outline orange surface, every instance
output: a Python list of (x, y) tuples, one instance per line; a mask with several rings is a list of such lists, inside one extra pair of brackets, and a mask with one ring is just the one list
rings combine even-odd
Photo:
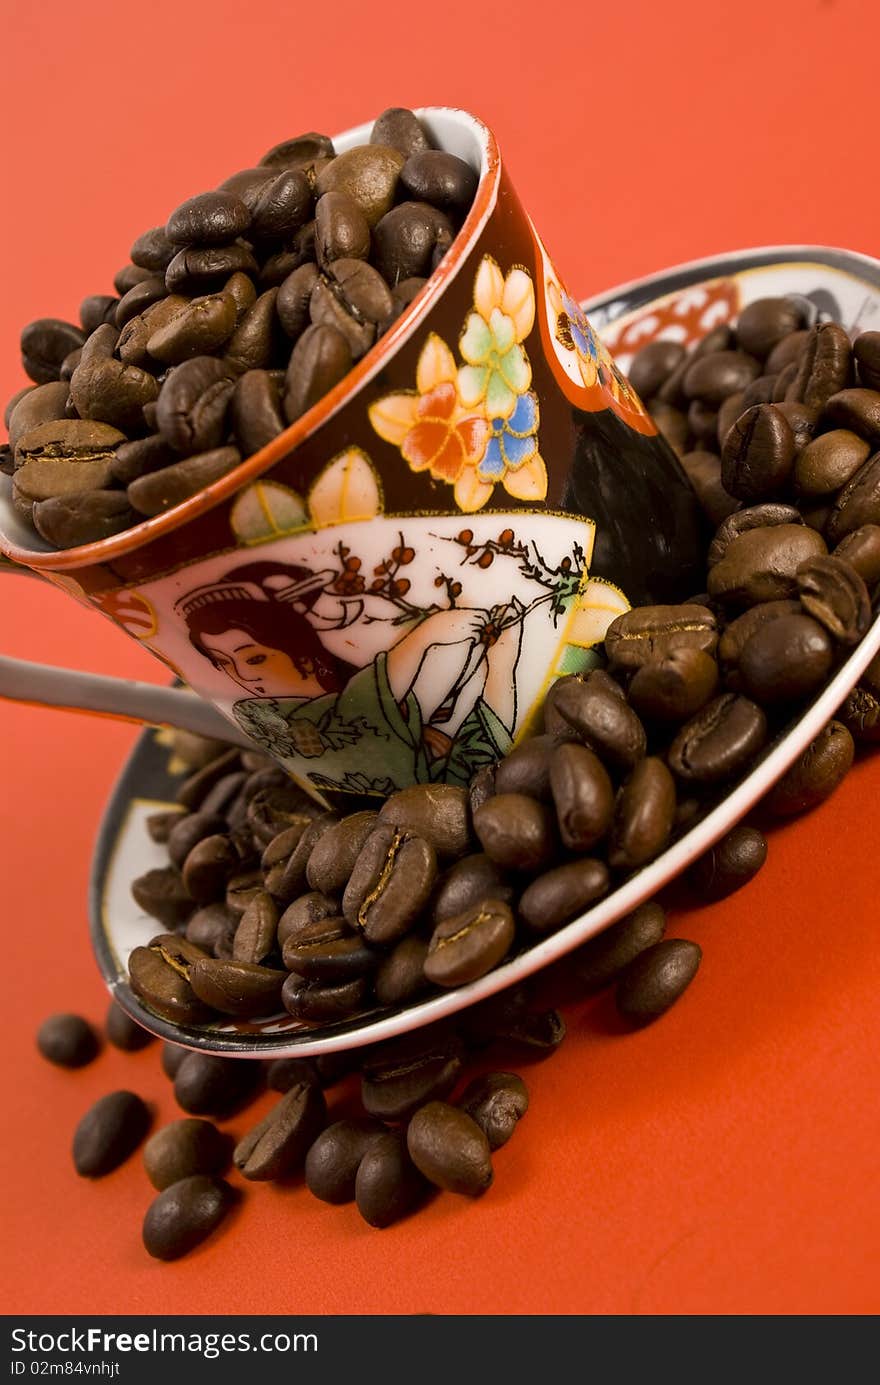
[[(85, 893), (90, 854), (104, 803), (136, 733), (121, 725), (3, 703), (0, 844), (4, 946), (3, 1310), (7, 1312), (636, 1313), (865, 1313), (878, 1311), (877, 1092), (880, 1088), (877, 803), (880, 757), (858, 766), (831, 804), (773, 835), (768, 866), (747, 892), (711, 909), (675, 917), (672, 930), (704, 945), (704, 966), (686, 999), (659, 1024), (634, 1036), (616, 1034), (605, 1000), (568, 1009), (570, 1036), (557, 1057), (528, 1071), (533, 1106), (511, 1144), (496, 1156), (496, 1185), (477, 1206), (446, 1194), (418, 1217), (379, 1234), (349, 1208), (327, 1209), (300, 1187), (253, 1189), (220, 1236), (174, 1267), (148, 1260), (138, 1230), (150, 1193), (137, 1159), (96, 1185), (75, 1178), (67, 1149), (77, 1117), (104, 1091), (127, 1085), (154, 1099), (163, 1120), (176, 1114), (154, 1047), (131, 1058), (111, 1050), (79, 1074), (56, 1071), (36, 1056), (32, 1035), (44, 1014), (67, 1007), (100, 1017), (106, 1000), (87, 946)], [(870, 0), (655, 4), (479, 7), (465, 0), (428, 8), (387, 0), (372, 34), (362, 4), (338, 0), (332, 11), (266, 0), (256, 9), (226, 0), (154, 0), (147, 9), (110, 1), (4, 0), (4, 187), (0, 367), (4, 396), (20, 385), (16, 332), (38, 314), (74, 315), (84, 293), (106, 290), (135, 233), (300, 128), (342, 129), (390, 103), (461, 103), (493, 124), (520, 192), (571, 289), (582, 296), (673, 262), (750, 244), (805, 240), (879, 253), (880, 190), (861, 136), (874, 133), (880, 9)], [(119, 633), (53, 590), (12, 578), (4, 585), (0, 643), (6, 652), (164, 682), (164, 670)]]

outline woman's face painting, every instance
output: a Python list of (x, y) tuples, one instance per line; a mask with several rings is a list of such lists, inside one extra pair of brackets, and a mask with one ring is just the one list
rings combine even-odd
[(256, 642), (249, 633), (234, 629), (219, 634), (203, 635), (201, 641), (204, 649), (216, 666), (231, 677), (253, 697), (318, 697), (325, 691), (316, 678), (300, 672), (288, 654), (275, 648)]

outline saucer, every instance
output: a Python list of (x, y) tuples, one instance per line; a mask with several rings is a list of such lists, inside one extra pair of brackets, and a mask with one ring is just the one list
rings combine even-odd
[[(175, 774), (165, 733), (145, 730), (124, 766), (103, 816), (90, 876), (90, 916), (93, 947), (103, 976), (119, 1005), (154, 1034), (194, 1049), (247, 1057), (307, 1056), (382, 1041), (449, 1016), (536, 973), (579, 946), (653, 896), (731, 829), (764, 795), (815, 738), (880, 649), (880, 617), (821, 692), (722, 801), (661, 854), (582, 915), (540, 942), (527, 946), (480, 980), (395, 1009), (378, 1009), (343, 1022), (309, 1027), (285, 1013), (258, 1021), (221, 1020), (202, 1026), (176, 1026), (145, 1009), (128, 986), (126, 961), (133, 947), (147, 943), (162, 928), (139, 909), (131, 894), (131, 881), (151, 868), (167, 865), (166, 849), (150, 840), (145, 822), (152, 813), (175, 807), (174, 798), (182, 774)], [(584, 303), (586, 313), (625, 370), (638, 348), (661, 337), (691, 345), (713, 327), (734, 319), (751, 300), (768, 295), (794, 294), (803, 300), (808, 319), (827, 313), (857, 331), (880, 328), (880, 261), (833, 248), (793, 246), (742, 251), (690, 263), (617, 288)]]

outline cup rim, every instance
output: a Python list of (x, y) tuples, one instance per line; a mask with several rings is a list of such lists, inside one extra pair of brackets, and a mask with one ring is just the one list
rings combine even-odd
[[(257, 478), (310, 437), (349, 402), (414, 335), (465, 262), (489, 220), (497, 201), (501, 164), (499, 147), (491, 129), (473, 113), (457, 107), (432, 106), (415, 108), (416, 117), (429, 121), (437, 118), (456, 125), (476, 139), (480, 154), (479, 180), (474, 200), (458, 233), (437, 268), (397, 321), (327, 394), (263, 448), (242, 461), (232, 471), (161, 515), (147, 518), (116, 535), (67, 549), (49, 550), (28, 548), (14, 541), (0, 527), (0, 554), (33, 570), (64, 571), (112, 561), (171, 533), (214, 507)], [(373, 120), (332, 136), (335, 146), (368, 142)]]

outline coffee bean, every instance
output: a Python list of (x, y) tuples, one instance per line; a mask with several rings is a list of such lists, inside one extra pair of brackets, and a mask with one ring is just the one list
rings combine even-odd
[(771, 706), (799, 700), (810, 695), (825, 681), (833, 661), (833, 646), (827, 632), (819, 622), (804, 614), (789, 614), (761, 625), (745, 643), (739, 661), (739, 670), (745, 692), (763, 705)]
[(491, 859), (504, 868), (519, 870), (539, 870), (549, 865), (557, 850), (553, 818), (547, 807), (523, 794), (506, 794), (492, 796), (474, 815), (474, 827), (483, 849)]
[(177, 1044), (166, 1041), (162, 1043), (161, 1060), (162, 1070), (169, 1079), (173, 1081), (177, 1071), (189, 1051)]
[(566, 743), (556, 747), (549, 759), (552, 794), (562, 843), (570, 850), (587, 851), (605, 836), (611, 824), (614, 808), (614, 793), (610, 777), (598, 757), (588, 747), (573, 743)]
[(286, 140), (272, 147), (260, 160), (261, 165), (295, 168), (305, 166), (322, 157), (333, 157), (335, 152), (333, 144), (329, 137), (315, 132), (310, 132), (291, 139)]
[(154, 1035), (129, 1016), (115, 1001), (111, 1001), (105, 1020), (105, 1032), (109, 1041), (114, 1047), (127, 1052), (139, 1051), (154, 1041)]
[(412, 198), (418, 201), (426, 202), (445, 210), (463, 211), (470, 206), (476, 192), (478, 177), (472, 168), (460, 158), (440, 150), (424, 150), (410, 155), (400, 170), (400, 181)]
[(378, 954), (368, 946), (360, 935), (350, 929), (343, 917), (331, 917), (316, 921), (298, 929), (284, 942), (283, 959), (285, 967), (309, 981), (335, 983), (355, 979), (373, 970), (379, 961)]
[(313, 324), (304, 331), (295, 345), (286, 374), (283, 401), (285, 416), (292, 423), (316, 403), (344, 378), (352, 366), (352, 353), (348, 341), (335, 327), (324, 324)]
[(349, 981), (334, 983), (309, 982), (295, 973), (289, 973), (282, 989), (282, 1002), (286, 1010), (297, 1019), (310, 1023), (332, 1023), (359, 1013), (363, 1008), (369, 989), (368, 979), (361, 977)]
[(403, 1133), (387, 1132), (370, 1142), (359, 1164), (355, 1182), (355, 1194), (359, 1212), (366, 1222), (375, 1228), (384, 1228), (407, 1214), (424, 1199), (427, 1184), (409, 1156)]
[(609, 877), (606, 865), (600, 860), (586, 858), (558, 866), (540, 875), (530, 883), (520, 899), (519, 914), (532, 934), (544, 934), (554, 931), (588, 909), (591, 904), (608, 892)]
[(132, 897), (143, 911), (170, 929), (183, 925), (191, 912), (195, 903), (189, 895), (177, 870), (171, 867), (160, 867), (151, 870), (133, 880), (131, 886)]
[(423, 152), (431, 147), (430, 142), (421, 124), (412, 111), (406, 108), (388, 108), (374, 121), (369, 142), (397, 149), (405, 159), (414, 154)]
[(85, 333), (73, 324), (55, 318), (42, 318), (29, 323), (22, 331), (20, 341), (23, 367), (30, 378), (39, 385), (58, 380), (61, 364), (69, 353), (84, 345)]
[(403, 155), (391, 147), (372, 145), (355, 147), (336, 157), (321, 170), (316, 180), (315, 191), (319, 199), (332, 190), (344, 192), (356, 202), (372, 229), (390, 208), (394, 201), (399, 176), (404, 163)]
[(388, 823), (422, 838), (433, 846), (438, 856), (450, 860), (461, 856), (472, 849), (473, 842), (468, 823), (468, 791), (457, 786), (443, 784), (413, 785), (393, 793), (386, 801), (379, 813), (379, 823)]
[(803, 315), (800, 306), (793, 300), (781, 297), (768, 297), (754, 301), (743, 308), (737, 321), (736, 331), (738, 343), (743, 350), (763, 360), (783, 341), (802, 327)]
[(794, 434), (784, 414), (772, 404), (766, 403), (750, 408), (740, 415), (726, 436), (722, 451), (722, 483), (729, 493), (748, 502), (759, 501), (781, 490), (786, 484), (794, 462), (795, 452)]
[(743, 649), (753, 633), (766, 623), (787, 615), (800, 613), (802, 609), (797, 600), (781, 600), (761, 603), (748, 609), (729, 624), (722, 635), (719, 644), (718, 653), (726, 688), (731, 691), (743, 691), (743, 681), (739, 674), (739, 665)]
[(579, 948), (572, 956), (571, 965), (576, 976), (587, 990), (598, 990), (613, 982), (638, 955), (661, 940), (666, 929), (666, 912), (657, 901), (650, 901), (641, 905), (614, 925), (605, 929)]
[(328, 894), (341, 891), (348, 881), (362, 848), (377, 824), (377, 814), (374, 812), (367, 811), (352, 814), (327, 829), (316, 842), (310, 854), (306, 869), (306, 879), (312, 889)]
[(107, 1174), (124, 1162), (144, 1139), (152, 1119), (150, 1110), (140, 1097), (130, 1091), (120, 1090), (108, 1094), (98, 1100), (80, 1120), (75, 1130), (73, 1142), (73, 1159), (77, 1173), (84, 1177), (97, 1178)]
[(148, 279), (154, 277), (153, 272), (147, 269), (128, 263), (113, 276), (113, 286), (117, 294), (123, 295), (136, 285)]
[(870, 446), (866, 441), (847, 429), (835, 429), (816, 438), (799, 454), (795, 464), (794, 475), (795, 486), (801, 496), (824, 496), (840, 489), (849, 482), (870, 454)]
[(851, 430), (861, 437), (870, 440), (875, 447), (880, 439), (880, 391), (862, 388), (844, 389), (830, 397), (825, 404), (822, 417), (824, 421), (831, 423), (835, 427)]
[[(745, 391), (738, 391), (732, 395), (728, 396), (719, 407), (715, 442), (719, 450), (723, 447), (730, 430), (746, 407), (744, 403)], [(715, 474), (709, 466), (707, 462), (703, 462), (703, 474), (697, 474), (703, 483), (703, 487), (708, 499), (713, 499), (716, 507), (720, 507), (723, 499), (727, 494), (721, 486), (719, 469), (716, 484)], [(694, 464), (686, 468), (690, 476)], [(702, 457), (702, 452), (690, 455)], [(697, 482), (695, 478), (692, 482), (696, 487)], [(710, 455), (713, 450), (710, 445), (709, 449)]]
[(286, 908), (279, 921), (277, 929), (277, 939), (280, 946), (284, 947), (290, 938), (295, 938), (308, 929), (315, 923), (325, 919), (338, 917), (340, 910), (339, 898), (324, 895), (316, 891), (303, 895)]
[(845, 389), (852, 379), (852, 349), (848, 334), (840, 325), (831, 321), (814, 325), (807, 338), (799, 362), (798, 372), (786, 395), (787, 400), (802, 403), (810, 407), (822, 409), (831, 397)]
[(201, 841), (216, 834), (224, 832), (227, 825), (225, 819), (218, 814), (211, 814), (200, 811), (178, 816), (177, 822), (172, 828), (168, 841), (168, 849), (170, 860), (180, 870), (192, 849)]
[(123, 443), (117, 447), (110, 463), (113, 479), (125, 487), (140, 476), (162, 468), (177, 460), (176, 454), (161, 435), (155, 434), (146, 437)]
[(391, 209), (378, 223), (374, 232), (375, 259), (377, 266), (389, 285), (394, 286), (404, 281), (429, 275), (432, 269), (432, 258), (436, 250), (446, 251), (454, 240), (455, 230), (448, 216), (438, 208), (422, 201), (407, 201)]
[(520, 1120), (528, 1110), (529, 1100), (527, 1087), (520, 1077), (515, 1074), (506, 1072), (491, 1072), (472, 1080), (460, 1098), (459, 1106), (476, 1123), (486, 1136), (490, 1150), (494, 1151), (508, 1142)]
[(427, 989), (427, 981), (424, 974), (424, 967), (429, 945), (427, 939), (411, 934), (399, 940), (387, 956), (381, 960), (375, 974), (374, 987), (377, 1000), (382, 1007), (393, 1007), (405, 1004)]
[(312, 850), (322, 834), (338, 821), (335, 814), (327, 813), (318, 816), (304, 829), (279, 878), (273, 881), (270, 891), (275, 899), (283, 906), (293, 902), (306, 890), (306, 868)]
[(872, 620), (871, 603), (867, 588), (860, 574), (844, 559), (832, 556), (812, 559), (800, 566), (797, 577), (801, 603), (805, 610), (820, 623), (839, 644), (849, 648), (856, 645), (867, 631)]
[(790, 333), (779, 341), (772, 349), (765, 363), (766, 372), (779, 374), (793, 365), (795, 366), (794, 376), (810, 336), (810, 331), (804, 328)]
[(631, 769), (646, 752), (646, 737), (644, 729), (636, 714), (627, 704), (618, 686), (606, 675), (596, 671), (586, 676), (570, 675), (559, 679), (550, 689), (544, 707), (545, 731), (566, 738), (577, 737), (611, 767), (620, 770)]
[(833, 551), (832, 556), (844, 560), (860, 575), (867, 586), (871, 587), (880, 580), (880, 524), (867, 524), (851, 531), (841, 540)]
[(379, 825), (371, 832), (357, 858), (343, 896), (343, 912), (351, 926), (360, 929), (367, 941), (376, 945), (387, 945), (395, 942), (412, 928), (429, 899), (437, 873), (436, 852), (429, 841), (381, 820)]
[(385, 1134), (385, 1128), (379, 1120), (363, 1118), (356, 1120), (340, 1120), (326, 1127), (316, 1138), (307, 1152), (305, 1163), (305, 1183), (314, 1196), (328, 1203), (338, 1205), (350, 1202), (355, 1198), (356, 1178), (359, 1166), (366, 1152), (377, 1139)]
[(241, 862), (239, 854), (233, 841), (226, 834), (214, 834), (202, 839), (188, 853), (182, 867), (182, 874), (186, 890), (198, 904), (208, 904), (223, 898), (230, 878), (239, 870)]
[(682, 647), (671, 649), (667, 655), (638, 669), (631, 682), (628, 695), (631, 704), (641, 718), (663, 724), (679, 724), (693, 716), (716, 692), (719, 678), (718, 667), (714, 658), (698, 649)]
[(880, 694), (859, 684), (848, 696), (838, 711), (838, 716), (858, 744), (873, 744), (880, 741)]
[(375, 333), (376, 326), (388, 318), (393, 310), (393, 301), (387, 285), (379, 272), (370, 265), (360, 260), (340, 257), (327, 266), (325, 273), (328, 287), (346, 313), (362, 326), (368, 326)]
[(255, 275), (258, 270), (257, 261), (249, 248), (241, 243), (221, 246), (188, 246), (178, 251), (169, 264), (165, 272), (164, 283), (167, 291), (191, 295), (209, 293), (222, 288), (224, 281), (237, 272)]
[(763, 747), (767, 738), (767, 723), (763, 710), (752, 701), (735, 693), (724, 693), (709, 703), (678, 732), (669, 749), (667, 762), (679, 778), (689, 782), (716, 783), (731, 777), (748, 766)]
[(326, 1123), (326, 1104), (321, 1089), (309, 1082), (292, 1086), (267, 1115), (240, 1140), (233, 1153), (234, 1164), (244, 1177), (252, 1181), (266, 1181), (281, 1178), (302, 1164), (310, 1147)]
[(799, 524), (803, 522), (801, 514), (794, 506), (781, 502), (767, 502), (736, 511), (726, 518), (718, 528), (709, 548), (707, 558), (708, 566), (713, 566), (723, 558), (731, 542), (741, 534), (756, 528), (770, 527), (781, 524)]
[(778, 600), (797, 594), (796, 572), (801, 563), (827, 552), (825, 543), (820, 535), (805, 525), (780, 524), (751, 530), (740, 534), (729, 543), (722, 559), (708, 571), (708, 588), (711, 596), (733, 606), (746, 606), (765, 601)]
[(793, 433), (796, 453), (802, 451), (814, 438), (820, 426), (821, 414), (817, 408), (800, 403), (785, 401), (774, 405), (778, 412), (784, 416)]
[(683, 455), (686, 451), (689, 434), (689, 427), (686, 415), (672, 405), (660, 399), (651, 400), (650, 415), (656, 426), (672, 449), (684, 464)]
[[(193, 771), (180, 786), (175, 795), (176, 802), (192, 812), (198, 809), (218, 782), (228, 773), (236, 769), (239, 764), (239, 752), (235, 749), (226, 749), (221, 741), (212, 742), (202, 741), (203, 754), (198, 755), (198, 762), (192, 764)], [(181, 753), (176, 745), (177, 754)]]
[(163, 227), (154, 227), (138, 236), (131, 248), (130, 257), (134, 264), (152, 272), (164, 271), (177, 249), (168, 238)]
[(880, 392), (880, 332), (870, 331), (861, 333), (854, 342), (853, 350), (858, 370), (859, 382), (863, 387)]
[(285, 169), (241, 189), (239, 195), (250, 213), (249, 239), (253, 242), (266, 241), (272, 242), (287, 237), (302, 227), (309, 219), (312, 203), (311, 184), (303, 170)]
[(756, 828), (740, 824), (725, 835), (690, 868), (687, 874), (688, 883), (703, 899), (715, 901), (725, 898), (750, 882), (766, 862), (768, 842)]
[(605, 652), (613, 669), (632, 673), (649, 663), (664, 657), (673, 649), (692, 648), (710, 655), (714, 653), (718, 640), (718, 626), (714, 614), (707, 608), (692, 604), (675, 606), (648, 606), (634, 609), (614, 619), (605, 633)]
[(69, 1013), (60, 1013), (48, 1017), (39, 1027), (36, 1038), (37, 1047), (42, 1056), (58, 1066), (73, 1069), (84, 1066), (96, 1058), (99, 1048), (98, 1038), (92, 1026), (81, 1016)]
[(628, 378), (635, 392), (644, 399), (652, 399), (658, 392), (664, 383), (685, 360), (687, 355), (685, 347), (679, 343), (663, 340), (648, 343), (636, 352), (629, 369)]
[(276, 311), (283, 330), (292, 341), (297, 341), (309, 324), (309, 303), (319, 276), (318, 267), (312, 263), (306, 263), (295, 269), (281, 282), (276, 300)]
[(277, 288), (270, 288), (260, 295), (241, 317), (233, 333), (225, 343), (225, 356), (236, 370), (247, 371), (267, 368), (273, 360), (278, 332), (276, 317)]
[(490, 1186), (493, 1176), (489, 1144), (484, 1132), (467, 1114), (444, 1102), (434, 1101), (421, 1108), (413, 1117), (407, 1129), (407, 1147), (414, 1164), (430, 1182), (441, 1188), (471, 1196), (478, 1196)]
[(287, 975), (284, 971), (233, 959), (205, 958), (194, 962), (189, 971), (189, 980), (195, 994), (206, 1004), (222, 1013), (244, 1018), (252, 1018), (276, 1013), (281, 1007), (281, 990)]
[(7, 405), (8, 415), (6, 419), (10, 445), (14, 451), (20, 439), (44, 423), (50, 423), (64, 419), (69, 390), (65, 383), (54, 381), (43, 385), (32, 387), (21, 394), (11, 408)]
[(36, 501), (33, 510), (33, 523), (38, 533), (57, 548), (65, 549), (102, 540), (129, 528), (137, 519), (124, 493), (102, 489), (55, 496), (43, 501)]
[(702, 952), (697, 944), (680, 939), (661, 941), (641, 952), (625, 970), (618, 983), (616, 1001), (619, 1012), (633, 1024), (641, 1025), (651, 1022), (667, 1011), (674, 1002), (679, 999), (695, 976), (701, 962)]
[(500, 866), (484, 853), (475, 853), (462, 859), (451, 866), (439, 880), (432, 895), (431, 920), (435, 925), (444, 919), (460, 913), (488, 897), (511, 903), (514, 896), (514, 889), (507, 876)]
[(640, 761), (617, 795), (609, 861), (613, 868), (634, 869), (646, 863), (660, 853), (668, 842), (673, 826), (676, 805), (674, 780), (665, 763), (657, 757), (648, 757)]
[(231, 421), (236, 440), (243, 457), (247, 457), (262, 449), (284, 430), (286, 423), (282, 412), (279, 392), (269, 371), (250, 369), (236, 383), (231, 402)]
[(154, 1200), (148, 1209), (143, 1224), (142, 1236), (144, 1245), (150, 1255), (158, 1259), (168, 1261), (180, 1258), (205, 1240), (216, 1228), (233, 1205), (235, 1195), (230, 1187), (222, 1180), (198, 1174), (183, 1179), (164, 1189)]
[(880, 524), (880, 452), (877, 452), (865, 462), (837, 496), (827, 524), (827, 533), (829, 542), (836, 545), (849, 534), (863, 526)]
[(115, 312), (118, 302), (116, 297), (108, 295), (90, 295), (82, 300), (79, 311), (80, 321), (84, 332), (88, 335), (102, 324), (115, 321)]
[(227, 1116), (253, 1098), (260, 1079), (260, 1064), (248, 1060), (223, 1058), (217, 1055), (189, 1051), (181, 1062), (174, 1077), (174, 1093), (179, 1106), (192, 1115)]
[(177, 452), (187, 456), (202, 451), (209, 451), (220, 444), (224, 436), (226, 412), (234, 386), (234, 375), (228, 364), (209, 356), (200, 356), (182, 364), (169, 374), (162, 387), (157, 403), (157, 428), (164, 438)]
[(852, 736), (847, 728), (839, 721), (831, 721), (772, 789), (765, 800), (767, 808), (774, 816), (783, 817), (793, 816), (811, 809), (827, 799), (844, 779), (853, 763), (855, 748)]
[(224, 902), (217, 901), (196, 910), (187, 921), (185, 936), (187, 940), (209, 955), (228, 958), (232, 956), (235, 936), (239, 921), (239, 916), (230, 911)]
[(442, 921), (436, 926), (430, 942), (425, 967), (425, 974), (428, 980), (445, 987), (465, 984), (478, 978), (494, 968), (504, 957), (513, 943), (515, 928), (513, 916), (507, 904), (489, 898), (470, 909)]
[(398, 1040), (383, 1044), (374, 1049), (363, 1065), (361, 1085), (361, 1101), (370, 1115), (383, 1120), (404, 1120), (426, 1101), (445, 1097), (454, 1088), (462, 1068), (462, 1051), (460, 1041), (445, 1029), (417, 1031)]
[(165, 225), (165, 236), (172, 245), (222, 245), (245, 233), (250, 225), (250, 214), (243, 201), (226, 191), (212, 191), (190, 198), (175, 209)]
[(139, 478), (128, 486), (127, 495), (131, 506), (141, 514), (148, 516), (158, 515), (184, 502), (232, 471), (242, 460), (240, 453), (236, 447), (226, 446), (203, 452)]
[(111, 464), (115, 447), (125, 439), (117, 429), (106, 424), (76, 419), (45, 422), (18, 438), (15, 450), (15, 479), (17, 487), (29, 500), (40, 501), (72, 492), (105, 489), (112, 480)]
[(215, 351), (232, 336), (236, 326), (236, 305), (232, 297), (221, 292), (195, 299), (185, 307), (176, 312), (170, 321), (151, 333), (147, 343), (147, 350), (155, 360), (171, 365)]
[(344, 191), (329, 191), (318, 200), (315, 210), (315, 244), (318, 263), (323, 269), (338, 259), (348, 259), (367, 260), (371, 250), (370, 227), (365, 216), (358, 203)]
[(267, 1084), (270, 1089), (284, 1094), (296, 1084), (305, 1084), (322, 1085), (314, 1061), (309, 1059), (281, 1058), (273, 1061), (268, 1065)]
[(494, 790), (499, 793), (525, 793), (537, 798), (550, 798), (550, 760), (557, 743), (553, 736), (541, 735), (530, 738), (512, 749), (496, 766)]
[(154, 1187), (160, 1191), (183, 1179), (199, 1174), (208, 1176), (222, 1174), (229, 1165), (232, 1139), (208, 1121), (196, 1118), (183, 1118), (172, 1122), (152, 1135), (144, 1147), (143, 1157), (146, 1173)]
[(711, 446), (717, 436), (718, 420), (718, 411), (711, 406), (706, 404), (699, 400), (693, 400), (689, 405), (687, 416), (688, 426), (692, 437), (698, 445)]
[(232, 950), (232, 959), (257, 965), (265, 961), (275, 949), (278, 918), (278, 909), (272, 897), (264, 891), (259, 891), (252, 900), (241, 916), (237, 925)]
[(717, 407), (730, 395), (747, 387), (760, 373), (759, 363), (744, 351), (720, 350), (695, 358), (684, 375), (683, 387), (687, 399), (697, 399)]

